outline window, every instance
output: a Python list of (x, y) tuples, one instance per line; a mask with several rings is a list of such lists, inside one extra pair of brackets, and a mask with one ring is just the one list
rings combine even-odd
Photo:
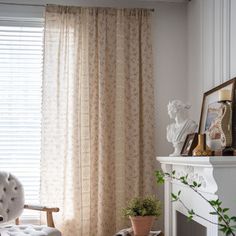
[[(12, 173), (20, 179), (24, 186), (25, 192), (25, 202), (32, 204), (39, 204), (40, 172), (41, 125), (42, 79), (43, 57), (43, 22), (25, 19), (12, 19), (0, 20), (0, 164), (1, 170), (8, 171)], [(31, 211), (25, 211), (21, 219), (33, 222), (39, 219), (39, 213)]]

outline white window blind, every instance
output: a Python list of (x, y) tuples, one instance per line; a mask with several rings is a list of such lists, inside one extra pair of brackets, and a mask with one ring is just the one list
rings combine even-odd
[[(41, 125), (41, 107), (42, 93), (41, 89), (42, 81), (43, 55), (43, 26), (42, 22), (30, 20), (14, 19), (1, 19), (0, 22), (0, 170), (8, 171), (12, 173), (20, 179), (24, 186), (25, 192), (25, 203), (39, 204), (40, 170)], [(33, 211), (25, 211), (21, 219), (25, 221), (37, 221), (39, 218), (39, 214)]]

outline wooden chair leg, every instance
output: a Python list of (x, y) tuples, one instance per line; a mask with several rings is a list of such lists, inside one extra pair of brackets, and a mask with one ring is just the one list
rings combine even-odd
[(18, 225), (19, 225), (20, 221), (19, 223), (19, 218), (16, 218), (15, 220), (15, 224)]
[(47, 215), (47, 223), (48, 227), (51, 227), (55, 228), (54, 222), (53, 219), (52, 212), (49, 212), (48, 210)]

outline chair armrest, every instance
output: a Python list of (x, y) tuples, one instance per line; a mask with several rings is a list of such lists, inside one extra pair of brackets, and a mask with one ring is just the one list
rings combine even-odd
[(54, 222), (52, 214), (54, 212), (59, 212), (59, 208), (51, 208), (43, 206), (33, 205), (24, 205), (24, 209), (35, 210), (39, 211), (43, 211), (46, 212), (47, 221), (47, 225), (50, 227), (56, 228), (55, 227)]
[(35, 210), (39, 211), (54, 212), (59, 212), (59, 208), (53, 207), (50, 208), (50, 207), (35, 205), (24, 205), (24, 209)]

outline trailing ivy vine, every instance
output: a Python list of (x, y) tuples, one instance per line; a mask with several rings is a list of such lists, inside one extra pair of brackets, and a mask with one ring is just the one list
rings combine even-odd
[(172, 179), (176, 180), (180, 182), (191, 189), (204, 200), (212, 207), (212, 210), (209, 214), (218, 216), (218, 223), (212, 221), (198, 214), (192, 209), (191, 209), (182, 201), (181, 196), (181, 190), (177, 193), (171, 193), (173, 203), (177, 201), (181, 203), (188, 213), (188, 219), (192, 221), (193, 217), (198, 217), (212, 224), (218, 225), (219, 226), (219, 230), (221, 231), (227, 236), (232, 235), (230, 236), (235, 236), (236, 226), (236, 216), (229, 216), (228, 212), (230, 208), (224, 208), (222, 207), (222, 203), (223, 202), (218, 199), (214, 200), (208, 200), (199, 190), (200, 186), (201, 188), (201, 183), (199, 183), (195, 181), (190, 181), (187, 175), (179, 177), (176, 176), (176, 172), (172, 170), (172, 173), (168, 173), (160, 171), (156, 171), (156, 177), (157, 183), (162, 184), (163, 184), (166, 178)]

